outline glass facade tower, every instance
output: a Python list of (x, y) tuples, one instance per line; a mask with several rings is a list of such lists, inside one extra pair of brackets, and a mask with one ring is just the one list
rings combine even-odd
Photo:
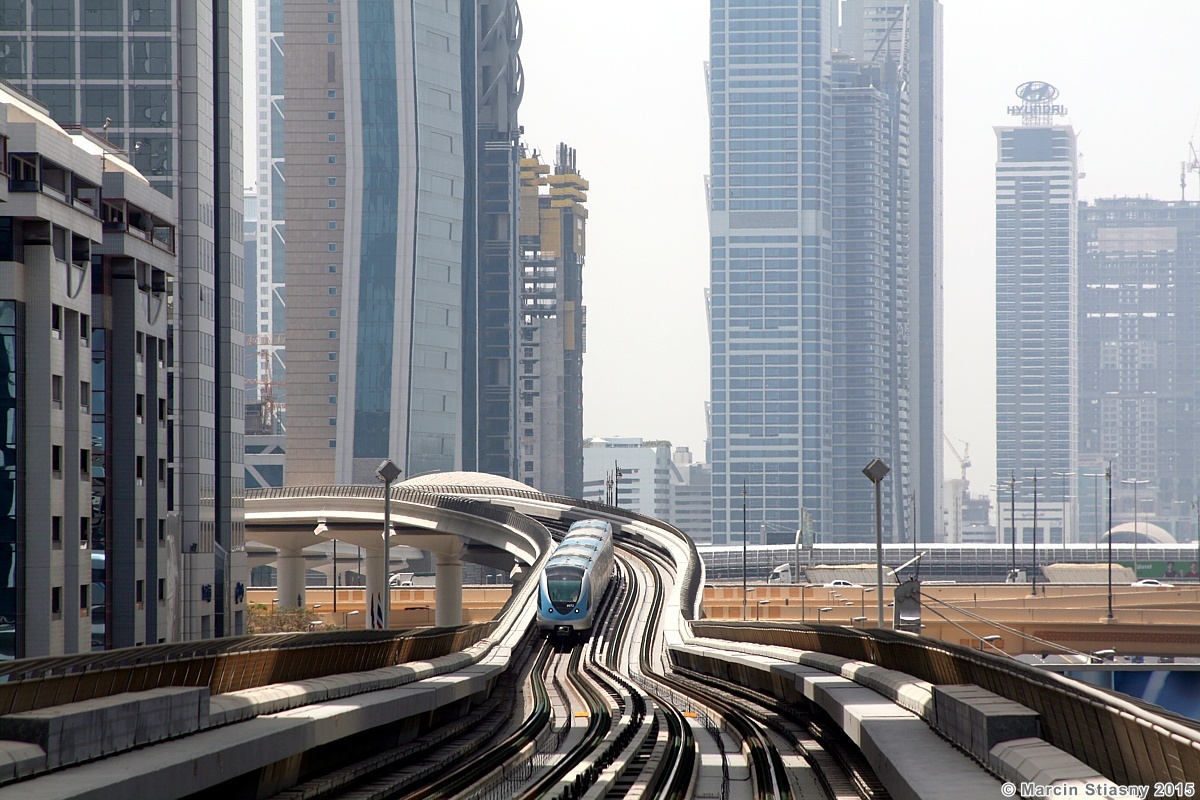
[[(810, 518), (819, 541), (864, 541), (874, 538), (873, 495), (861, 469), (878, 456), (894, 468), (885, 491), (885, 539), (906, 540), (908, 495), (927, 484), (930, 516), (941, 506), (933, 480), (941, 460), (915, 452), (915, 432), (922, 425), (940, 430), (940, 293), (934, 293), (922, 318), (914, 299), (919, 281), (929, 284), (940, 269), (940, 228), (931, 224), (940, 210), (940, 178), (924, 187), (929, 196), (913, 200), (914, 153), (940, 133), (940, 39), (932, 33), (940, 23), (939, 3), (858, 0), (838, 6), (833, 0), (712, 1), (709, 76), (710, 119), (711, 351), (710, 448), (714, 545), (741, 542), (743, 489), (747, 530), (764, 543), (792, 542), (803, 518)], [(909, 253), (928, 249), (931, 263), (911, 270)], [(928, 340), (937, 359), (918, 361), (917, 345)], [(940, 173), (940, 158), (927, 154), (921, 164), (930, 174)], [(915, 207), (924, 203), (930, 228), (917, 228)], [(913, 122), (916, 107), (930, 112), (927, 126)], [(927, 416), (917, 409), (936, 396)]]

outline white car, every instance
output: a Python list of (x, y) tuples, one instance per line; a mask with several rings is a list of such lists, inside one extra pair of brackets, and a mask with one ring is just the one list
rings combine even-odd
[(1155, 579), (1143, 579), (1129, 584), (1134, 587), (1164, 587), (1173, 588), (1173, 584), (1166, 583)]
[(862, 586), (843, 579), (837, 579), (824, 584), (824, 588), (862, 588)]

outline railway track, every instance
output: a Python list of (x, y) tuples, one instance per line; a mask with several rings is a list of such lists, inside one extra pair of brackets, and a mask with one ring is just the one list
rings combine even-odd
[[(677, 596), (678, 560), (668, 547), (646, 535), (618, 537), (616, 576), (606, 594), (590, 639), (569, 647), (557, 646), (533, 634), (525, 638), (518, 664), (497, 685), (488, 701), (452, 725), (439, 728), (418, 739), (332, 770), (276, 796), (280, 800), (361, 800), (459, 798), (494, 800), (505, 798), (603, 799), (717, 797), (727, 800), (826, 797), (838, 800), (884, 800), (888, 797), (858, 751), (813, 708), (779, 707), (773, 699), (739, 687), (674, 670), (664, 659), (664, 632), (670, 597)], [(548, 527), (561, 528), (561, 522), (546, 519)]]

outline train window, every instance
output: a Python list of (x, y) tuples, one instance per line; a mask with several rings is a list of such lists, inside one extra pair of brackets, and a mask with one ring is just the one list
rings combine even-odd
[(555, 604), (568, 604), (576, 602), (580, 598), (582, 583), (583, 571), (576, 567), (561, 567), (557, 568), (547, 568), (546, 577), (546, 583), (550, 601)]

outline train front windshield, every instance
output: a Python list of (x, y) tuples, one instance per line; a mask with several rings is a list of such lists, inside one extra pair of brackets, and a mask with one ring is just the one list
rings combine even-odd
[(577, 567), (552, 567), (547, 569), (546, 578), (546, 583), (550, 601), (556, 606), (573, 604), (579, 600), (582, 588), (583, 570)]

